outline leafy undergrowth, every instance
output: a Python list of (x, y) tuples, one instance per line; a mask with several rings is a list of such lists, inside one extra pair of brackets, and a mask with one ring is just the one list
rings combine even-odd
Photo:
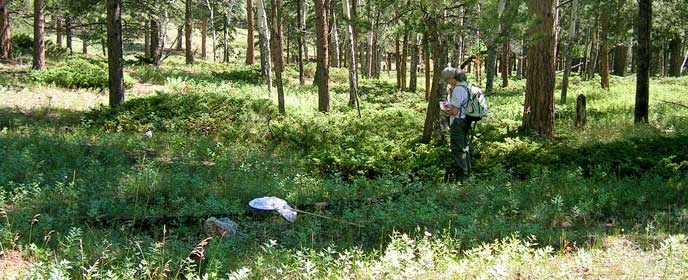
[[(62, 62), (45, 70), (39, 71), (34, 71), (30, 72), (30, 76), (39, 83), (48, 84), (52, 84), (67, 88), (83, 88), (104, 89), (108, 88), (108, 73), (107, 62), (101, 60), (85, 57), (74, 56), (67, 58)], [(136, 81), (125, 73), (124, 78), (124, 84), (125, 88), (131, 88)]]
[[(142, 81), (165, 84), (165, 90), (149, 96), (132, 98), (119, 108), (100, 107), (85, 113), (77, 110), (56, 122), (46, 121), (49, 113), (1, 109), (0, 116), (12, 117), (12, 122), (1, 122), (0, 143), (0, 244), (3, 250), (19, 250), (35, 264), (27, 273), (32, 278), (159, 278), (180, 276), (218, 278), (392, 278), (398, 276), (424, 278), (564, 278), (568, 277), (651, 278), (686, 278), (686, 237), (678, 234), (688, 229), (688, 159), (685, 154), (687, 111), (661, 103), (653, 103), (650, 125), (632, 126), (630, 78), (614, 78), (611, 92), (596, 90), (595, 83), (572, 79), (571, 93), (588, 95), (588, 129), (576, 131), (571, 122), (572, 101), (557, 106), (557, 138), (552, 142), (519, 134), (523, 81), (515, 81), (489, 97), (492, 115), (476, 127), (473, 145), (475, 176), (463, 184), (441, 183), (449, 158), (448, 145), (438, 137), (430, 144), (419, 143), (426, 107), (422, 92), (397, 92), (389, 81), (361, 80), (361, 114), (349, 106), (345, 69), (336, 69), (332, 83), (332, 113), (317, 113), (317, 88), (286, 84), (287, 115), (277, 115), (275, 96), (268, 96), (257, 66), (198, 64), (191, 66), (169, 63), (160, 72), (146, 66), (135, 66), (132, 74)], [(299, 208), (327, 218), (302, 213), (295, 224), (288, 224), (272, 214), (258, 215), (245, 206), (251, 198), (271, 195), (282, 197)], [(239, 223), (241, 229), (234, 239), (198, 245), (204, 238), (201, 220), (221, 214)], [(667, 100), (681, 102), (684, 78), (653, 80), (653, 88)], [(189, 252), (202, 247), (206, 260), (198, 265)], [(299, 81), (294, 67), (286, 67), (287, 79)], [(145, 130), (152, 130), (153, 138), (143, 137)]]

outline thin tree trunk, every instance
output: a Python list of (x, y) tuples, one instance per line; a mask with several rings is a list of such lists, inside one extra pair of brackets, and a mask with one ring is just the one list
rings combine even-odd
[(427, 34), (426, 33), (423, 37), (423, 47), (424, 59), (425, 89), (425, 100), (428, 101), (430, 100), (431, 81), (430, 76), (430, 69), (431, 65), (430, 56), (430, 42), (429, 44), (430, 39), (429, 39)]
[(151, 29), (149, 21), (146, 21), (144, 25), (144, 57), (150, 57), (150, 27)]
[(355, 106), (358, 110), (359, 117), (361, 117), (358, 95), (358, 90), (357, 65), (356, 58), (355, 41), (354, 37), (355, 31), (354, 25), (352, 25), (351, 10), (349, 0), (342, 0), (343, 4), (343, 9), (345, 20), (347, 24), (349, 51), (349, 86), (349, 106)]
[(417, 90), (417, 70), (419, 62), (419, 47), (418, 47), (420, 39), (420, 35), (416, 35), (412, 42), (411, 55), (410, 78), (409, 87), (409, 91), (414, 92)]
[(304, 63), (305, 49), (304, 43), (305, 33), (305, 25), (303, 24), (305, 21), (305, 16), (302, 8), (305, 4), (304, 5), (305, 0), (298, 0), (297, 14), (298, 18), (298, 51), (299, 77), (299, 81), (300, 85), (304, 85), (305, 83)]
[(60, 48), (62, 48), (63, 42), (62, 18), (58, 16), (57, 16), (55, 20), (56, 36), (57, 46)]
[(317, 71), (316, 76), (319, 96), (318, 109), (322, 112), (330, 112), (329, 80), (328, 51), (329, 46), (327, 33), (328, 29), (328, 8), (329, 1), (325, 0), (315, 0), (315, 10), (317, 57)]
[(510, 40), (508, 35), (504, 37), (504, 41), (502, 46), (501, 67), (501, 75), (502, 83), (501, 87), (504, 88), (508, 87), (509, 81), (510, 71), (510, 67), (511, 65), (509, 61), (510, 45)]
[(336, 9), (331, 9), (330, 11), (332, 18), (332, 23), (330, 37), (330, 42), (333, 43), (332, 45), (330, 57), (331, 59), (331, 65), (336, 68), (340, 67), (339, 55), (340, 49), (339, 37), (337, 25)]
[(270, 37), (270, 33), (268, 29), (267, 17), (264, 5), (263, 0), (256, 0), (258, 17), (259, 33), (259, 41), (261, 49), (261, 67), (263, 71), (263, 75), (267, 78), (268, 86), (268, 92), (271, 97), (273, 91), (272, 70), (272, 64), (270, 60), (271, 54), (269, 46)]
[(596, 71), (599, 52), (598, 51), (599, 32), (598, 31), (599, 16), (597, 16), (595, 22), (593, 29), (592, 36), (589, 59), (588, 70), (588, 79), (593, 79), (595, 71)]
[(651, 45), (652, 11), (652, 0), (638, 0), (639, 5), (638, 30), (637, 66), (638, 68), (636, 83), (636, 94), (634, 116), (634, 123), (647, 123), (649, 114), (649, 69)]
[(87, 39), (86, 34), (82, 34), (82, 54), (88, 54), (88, 37)]
[(491, 42), (488, 46), (488, 50), (485, 67), (486, 69), (486, 79), (485, 94), (491, 94), (493, 90), (495, 73), (496, 69), (496, 46), (495, 42)]
[(685, 73), (684, 70), (686, 67), (684, 67), (688, 62), (688, 50), (687, 48), (683, 61), (681, 65), (682, 65), (681, 68), (681, 74), (684, 74)]
[(601, 21), (602, 29), (600, 37), (601, 42), (600, 49), (600, 66), (599, 73), (601, 77), (601, 88), (609, 90), (609, 68), (608, 45), (609, 39), (608, 41), (609, 20), (607, 12), (601, 12)]
[(207, 59), (207, 43), (206, 45), (207, 37), (207, 30), (208, 20), (207, 18), (203, 18), (201, 22), (201, 57), (203, 60)]
[(109, 104), (112, 108), (118, 106), (124, 103), (125, 94), (124, 93), (123, 72), (122, 39), (122, 20), (121, 18), (122, 0), (107, 0), (107, 28), (108, 62), (109, 88)]
[(401, 60), (401, 89), (402, 91), (406, 91), (407, 87), (407, 75), (406, 77), (407, 69), (408, 45), (409, 32), (405, 32), (403, 39), (402, 55)]
[(194, 58), (192, 42), (193, 29), (192, 16), (192, 0), (186, 0), (185, 7), (185, 50), (186, 64), (194, 64)]
[(70, 56), (73, 52), (73, 44), (72, 46), (73, 33), (72, 18), (71, 16), (67, 16), (65, 20), (66, 41), (66, 45), (70, 52)]
[(567, 100), (567, 94), (569, 82), (569, 78), (571, 70), (573, 63), (573, 58), (572, 51), (575, 44), (577, 40), (577, 28), (576, 28), (578, 13), (578, 0), (573, 0), (572, 8), (571, 13), (571, 19), (569, 31), (570, 37), (569, 41), (566, 45), (565, 49), (565, 53), (566, 65), (564, 71), (562, 82), (561, 91), (560, 104), (566, 104)]
[(45, 63), (45, 49), (44, 26), (45, 23), (44, 18), (44, 0), (34, 0), (34, 31), (33, 54), (33, 60), (32, 69), (37, 70), (43, 70), (46, 68)]
[(246, 0), (247, 18), (247, 28), (248, 32), (247, 39), (247, 48), (246, 59), (245, 63), (248, 65), (251, 65), (255, 63), (254, 32), (254, 25), (253, 4), (253, 0)]
[(681, 75), (682, 61), (683, 63), (682, 56), (681, 47), (682, 41), (679, 36), (674, 36), (676, 37), (672, 38), (669, 44), (670, 48), (670, 64), (669, 75), (673, 77), (680, 77)]
[(554, 136), (554, 97), (555, 75), (555, 36), (554, 34), (556, 29), (555, 22), (554, 0), (528, 0), (528, 8), (535, 17), (539, 19), (540, 24), (530, 26), (528, 34), (541, 34), (542, 37), (533, 41), (528, 49), (527, 76), (525, 101), (523, 115), (523, 130), (528, 133), (533, 133), (550, 138)]
[(271, 51), (273, 59), (277, 85), (278, 95), (278, 109), (280, 114), (286, 114), (285, 106), (284, 91), (282, 76), (284, 59), (283, 56), (282, 10), (282, 0), (271, 0), (271, 8), (272, 28), (271, 33), (272, 35), (271, 40), (272, 49)]
[(8, 0), (0, 0), (0, 59), (8, 59), (12, 57), (11, 43), (10, 20), (8, 4)]
[(401, 53), (400, 40), (398, 36), (395, 39), (395, 49), (396, 53), (395, 58), (395, 66), (397, 77), (397, 88), (402, 91), (402, 75), (401, 70), (402, 72), (401, 65)]
[[(206, 5), (209, 11), (210, 19), (210, 24), (212, 35), (212, 44), (213, 62), (216, 62), (216, 32), (214, 24), (214, 10), (210, 4), (210, 0), (206, 0)], [(251, 28), (249, 28), (251, 37), (252, 38), (253, 34), (253, 26), (251, 23)]]
[(432, 87), (429, 96), (427, 110), (421, 142), (425, 143), (429, 143), (432, 138), (434, 124), (438, 117), (440, 112), (439, 103), (439, 97), (441, 92), (444, 92), (440, 85), (441, 71), (442, 49), (446, 47), (446, 43), (443, 41), (438, 29), (438, 23), (436, 18), (428, 17), (424, 20), (428, 29), (428, 36), (427, 34), (428, 43), (432, 45), (434, 63), (433, 64), (433, 76)]
[[(228, 33), (229, 25), (229, 19), (228, 15), (225, 14), (223, 18), (223, 63), (229, 63), (229, 37)], [(261, 55), (262, 76), (265, 76), (264, 59), (264, 55)], [(263, 45), (261, 40), (261, 52), (262, 50), (262, 45)]]
[(308, 62), (310, 58), (309, 54), (308, 41), (308, 35), (306, 31), (307, 29), (306, 23), (308, 12), (308, 8), (307, 1), (305, 0), (301, 0), (301, 6), (298, 8), (301, 9), (301, 15), (302, 13), (301, 21), (300, 23), (303, 29), (302, 30), (302, 41), (304, 53), (304, 57), (305, 63), (309, 63)]
[(150, 21), (150, 55), (153, 59), (153, 64), (157, 66), (161, 65), (160, 64), (161, 56), (162, 55), (160, 43), (160, 25), (157, 19), (156, 19), (151, 16)]
[(177, 37), (176, 42), (177, 42), (176, 46), (176, 50), (180, 51), (181, 49), (182, 51), (182, 43), (184, 40), (183, 35), (184, 37), (184, 26), (183, 24), (179, 26), (178, 25), (177, 33)]

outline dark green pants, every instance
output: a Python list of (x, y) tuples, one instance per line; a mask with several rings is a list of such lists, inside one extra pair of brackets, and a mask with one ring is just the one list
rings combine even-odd
[(451, 125), (450, 134), (450, 146), (452, 158), (455, 164), (455, 168), (456, 176), (465, 178), (470, 175), (471, 165), (469, 145), (469, 137), (470, 123), (465, 119), (455, 118)]

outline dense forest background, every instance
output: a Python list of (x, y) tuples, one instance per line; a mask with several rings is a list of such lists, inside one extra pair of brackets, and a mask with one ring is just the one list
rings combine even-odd
[[(688, 154), (685, 147), (688, 142), (688, 4), (678, 0), (475, 0), (457, 1), (435, 0), (204, 0), (91, 1), (87, 0), (0, 0), (0, 277), (13, 279), (174, 278), (212, 279), (317, 278), (640, 278), (682, 279), (688, 277)], [(438, 74), (448, 65), (466, 70), (470, 82), (482, 88), (490, 104), (490, 115), (476, 124), (472, 137), (473, 177), (461, 183), (444, 180), (451, 165), (446, 124), (438, 105), (446, 96), (446, 86)], [(276, 214), (248, 208), (249, 200), (267, 195), (283, 198), (300, 213), (293, 224)], [(207, 228), (211, 217), (232, 219), (237, 229), (219, 236)]]

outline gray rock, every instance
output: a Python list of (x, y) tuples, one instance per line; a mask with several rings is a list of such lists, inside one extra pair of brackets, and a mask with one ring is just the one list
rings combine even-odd
[(218, 237), (221, 239), (228, 238), (232, 238), (237, 232), (238, 224), (228, 218), (222, 218), (218, 219), (214, 217), (209, 217), (204, 223), (204, 229), (207, 237)]

